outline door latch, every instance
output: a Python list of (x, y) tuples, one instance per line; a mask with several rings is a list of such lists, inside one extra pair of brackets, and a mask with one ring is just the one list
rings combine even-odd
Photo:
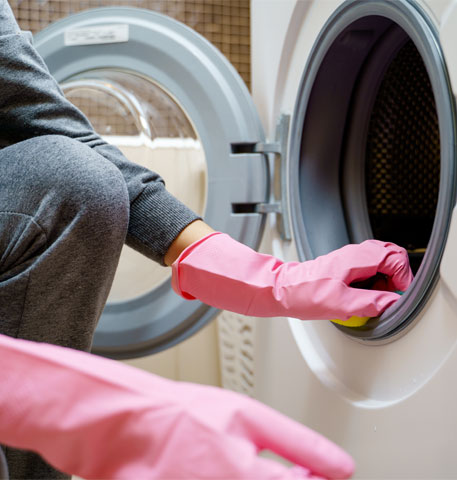
[(256, 205), (256, 212), (265, 214), (272, 213), (276, 214), (278, 230), (283, 240), (291, 240), (291, 231), (287, 193), (287, 182), (288, 166), (287, 149), (290, 119), (290, 115), (285, 114), (281, 114), (276, 126), (274, 142), (257, 142), (254, 147), (254, 152), (258, 153), (262, 153), (269, 156), (272, 155), (274, 161), (272, 202), (268, 203), (260, 203)]

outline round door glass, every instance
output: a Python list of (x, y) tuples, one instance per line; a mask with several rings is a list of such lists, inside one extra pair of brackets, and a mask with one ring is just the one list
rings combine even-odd
[[(160, 174), (165, 181), (168, 190), (185, 204), (202, 216), (205, 209), (207, 190), (207, 170), (204, 152), (198, 135), (185, 112), (171, 96), (161, 87), (152, 81), (133, 72), (110, 69), (99, 69), (84, 72), (67, 80), (61, 86), (65, 96), (86, 115), (98, 133), (109, 143), (118, 147), (128, 159)], [(156, 288), (169, 279), (170, 273), (168, 269), (159, 265), (127, 246), (124, 246), (108, 302), (119, 302), (138, 297)]]

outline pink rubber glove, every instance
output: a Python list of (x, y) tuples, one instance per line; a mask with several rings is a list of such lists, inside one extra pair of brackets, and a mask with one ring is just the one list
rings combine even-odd
[[(60, 347), (14, 339), (0, 335), (0, 443), (38, 452), (51, 464), (62, 471), (85, 478), (142, 480), (159, 479), (250, 479), (348, 478), (355, 467), (351, 458), (338, 447), (318, 434), (250, 398), (218, 388), (170, 381), (113, 361)], [(261, 449), (268, 449), (295, 463), (293, 468), (256, 456)]]
[(301, 263), (297, 262), (285, 263), (274, 257), (258, 253), (227, 235), (217, 232), (205, 237), (186, 248), (172, 265), (172, 284), (175, 291), (186, 299), (198, 299), (217, 308), (224, 309), (243, 314), (261, 317), (289, 316), (301, 319), (347, 319), (352, 316), (375, 317), (401, 297), (390, 291), (368, 290), (350, 287), (351, 282), (358, 282), (374, 276), (379, 272), (388, 276), (389, 289), (405, 291), (413, 279), (406, 251), (395, 244), (371, 240), (358, 244), (349, 245), (313, 260)]

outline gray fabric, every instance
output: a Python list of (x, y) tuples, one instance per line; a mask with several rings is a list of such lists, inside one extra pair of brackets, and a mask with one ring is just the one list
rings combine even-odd
[[(63, 136), (39, 136), (0, 150), (0, 290), (0, 332), (10, 336), (68, 346), (86, 351), (90, 349), (93, 332), (109, 292), (127, 231), (129, 216), (129, 200), (124, 178), (115, 166), (86, 145)], [(36, 457), (6, 449), (11, 478), (64, 478)]]
[(170, 244), (187, 225), (199, 217), (166, 191), (163, 181), (159, 175), (127, 160), (117, 148), (108, 144), (97, 135), (88, 121), (81, 112), (65, 99), (58, 85), (30, 42), (28, 36), (21, 32), (15, 21), (10, 8), (6, 0), (0, 0), (0, 112), (1, 116), (0, 133), (0, 147), (10, 145), (34, 136), (52, 134), (64, 135), (79, 141), (88, 146), (117, 166), (122, 173), (127, 186), (131, 208), (127, 244), (156, 261), (163, 263), (163, 258)]
[[(167, 192), (160, 176), (127, 160), (118, 149), (107, 144), (96, 134), (83, 114), (66, 100), (27, 36), (20, 32), (6, 0), (0, 0), (0, 256), (0, 333), (89, 351), (94, 330), (105, 303), (124, 242), (156, 261), (163, 263), (163, 258), (171, 243), (186, 226), (199, 217)], [(48, 465), (34, 454), (6, 448), (11, 479), (68, 478)]]

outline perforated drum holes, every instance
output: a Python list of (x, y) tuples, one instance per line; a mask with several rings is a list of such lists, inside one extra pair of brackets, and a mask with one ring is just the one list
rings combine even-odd
[(438, 120), (433, 92), (425, 66), (419, 53), (412, 41), (407, 41), (392, 61), (385, 74), (376, 96), (370, 119), (366, 147), (366, 158), (365, 183), (370, 224), (375, 238), (400, 244), (408, 250), (413, 271), (417, 271), (429, 240), (433, 225), (438, 200), (440, 173), (440, 138)]

